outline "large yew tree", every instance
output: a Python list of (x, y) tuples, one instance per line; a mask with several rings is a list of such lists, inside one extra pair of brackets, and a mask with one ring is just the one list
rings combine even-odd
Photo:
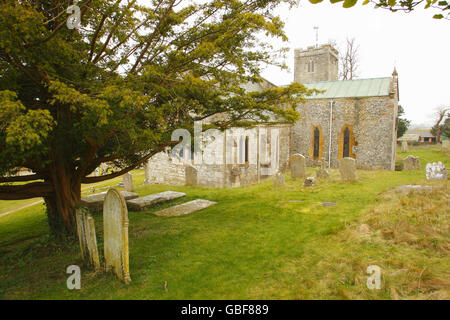
[[(81, 23), (78, 28), (69, 29), (67, 8), (74, 3), (58, 0), (1, 0), (0, 8), (0, 199), (44, 198), (51, 230), (59, 236), (75, 234), (74, 207), (81, 197), (81, 184), (98, 182), (117, 177), (144, 163), (154, 154), (169, 145), (172, 131), (177, 128), (192, 128), (193, 122), (217, 113), (228, 112), (231, 117), (216, 126), (224, 128), (244, 118), (265, 121), (269, 110), (288, 121), (294, 121), (299, 117), (293, 106), (311, 92), (299, 84), (247, 94), (240, 86), (247, 81), (258, 81), (260, 68), (268, 64), (278, 64), (277, 54), (269, 43), (275, 38), (286, 40), (280, 19), (272, 14), (274, 8), (282, 2), (292, 4), (293, 0), (211, 0), (198, 2), (178, 0), (121, 1), (87, 0), (76, 3), (80, 10)], [(103, 162), (113, 162), (118, 169), (102, 176), (89, 176)], [(34, 173), (23, 177), (14, 175), (19, 168), (28, 168)]]

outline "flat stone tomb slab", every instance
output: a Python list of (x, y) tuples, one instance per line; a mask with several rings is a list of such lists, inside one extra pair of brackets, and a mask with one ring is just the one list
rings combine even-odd
[(217, 202), (210, 201), (202, 199), (198, 199), (178, 205), (159, 211), (154, 213), (155, 215), (168, 217), (175, 216), (179, 216), (187, 214), (201, 210), (211, 206), (217, 204)]
[(337, 205), (339, 203), (331, 202), (322, 202), (322, 206), (325, 207), (329, 207)]
[(138, 211), (147, 209), (155, 204), (176, 199), (182, 197), (186, 196), (186, 194), (181, 192), (170, 191), (160, 192), (161, 193), (152, 194), (142, 197), (140, 197), (126, 201), (129, 210)]
[[(101, 211), (103, 207), (103, 203), (107, 192), (101, 192), (101, 193), (89, 195), (89, 196), (82, 197), (80, 202), (84, 205), (91, 209), (98, 210), (96, 211)], [(125, 199), (126, 200), (130, 200), (139, 197), (140, 196), (136, 193), (125, 191), (120, 191), (120, 193)]]

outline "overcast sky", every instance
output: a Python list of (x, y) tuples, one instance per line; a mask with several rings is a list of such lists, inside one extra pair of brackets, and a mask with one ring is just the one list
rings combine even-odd
[(300, 5), (289, 10), (287, 7), (280, 7), (277, 12), (285, 23), (285, 31), (290, 41), (283, 45), (290, 48), (286, 63), (290, 70), (281, 72), (279, 68), (269, 67), (263, 71), (262, 76), (277, 85), (284, 85), (293, 81), (293, 54), (295, 48), (305, 48), (316, 43), (314, 26), (319, 26), (319, 44), (327, 43), (331, 39), (335, 40), (339, 46), (343, 47), (346, 37), (354, 37), (360, 48), (359, 53), (360, 57), (359, 78), (370, 78), (391, 76), (395, 65), (399, 75), (400, 103), (405, 109), (407, 118), (414, 124), (431, 124), (433, 108), (442, 105), (450, 105), (450, 21), (432, 19), (432, 11), (420, 8), (410, 13), (397, 12), (393, 13), (384, 9), (374, 9), (372, 4), (364, 6), (359, 4), (349, 9), (342, 8), (342, 4), (331, 4), (326, 0), (322, 3), (314, 5), (305, 0), (301, 0)]

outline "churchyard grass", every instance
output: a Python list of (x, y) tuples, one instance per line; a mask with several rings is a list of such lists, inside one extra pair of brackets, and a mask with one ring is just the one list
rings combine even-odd
[[(227, 189), (155, 185), (142, 186), (144, 178), (143, 170), (133, 171), (135, 191), (141, 196), (168, 190), (185, 192), (187, 196), (168, 203), (158, 205), (147, 211), (129, 212), (129, 236), (131, 284), (127, 285), (120, 282), (111, 274), (96, 274), (90, 269), (82, 268), (81, 290), (67, 290), (65, 268), (72, 264), (82, 265), (77, 242), (61, 244), (50, 239), (45, 213), (45, 206), (41, 203), (0, 217), (0, 298), (5, 299), (362, 299), (449, 298), (450, 274), (448, 215), (449, 201), (447, 189), (428, 194), (413, 193), (406, 195), (385, 192), (397, 186), (407, 184), (426, 184), (444, 187), (446, 182), (425, 180), (425, 161), (441, 161), (450, 168), (450, 155), (435, 147), (410, 147), (409, 153), (402, 154), (399, 149), (397, 155), (401, 160), (409, 154), (420, 156), (422, 170), (400, 172), (380, 171), (357, 171), (357, 182), (341, 182), (338, 170), (330, 170), (331, 176), (329, 180), (317, 182), (316, 187), (303, 188), (303, 181), (295, 181), (287, 174), (285, 187), (274, 187), (272, 178), (250, 187)], [(215, 201), (219, 204), (201, 211), (178, 217), (156, 217), (152, 212), (198, 198)], [(378, 265), (381, 269), (381, 290), (369, 290), (366, 285), (368, 265)], [(102, 216), (94, 213), (100, 255), (102, 260), (103, 250)], [(119, 178), (96, 186), (118, 185)], [(336, 202), (335, 206), (323, 207), (321, 202)], [(368, 225), (367, 235), (361, 231), (361, 225)], [(307, 173), (312, 176), (317, 168), (307, 168)], [(84, 186), (86, 194), (91, 186)]]

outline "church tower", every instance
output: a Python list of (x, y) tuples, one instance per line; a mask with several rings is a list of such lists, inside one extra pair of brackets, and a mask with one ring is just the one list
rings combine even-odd
[(330, 45), (326, 44), (319, 47), (312, 46), (307, 48), (306, 50), (299, 49), (295, 49), (294, 54), (294, 82), (305, 83), (324, 81), (334, 81), (338, 80), (338, 51)]

